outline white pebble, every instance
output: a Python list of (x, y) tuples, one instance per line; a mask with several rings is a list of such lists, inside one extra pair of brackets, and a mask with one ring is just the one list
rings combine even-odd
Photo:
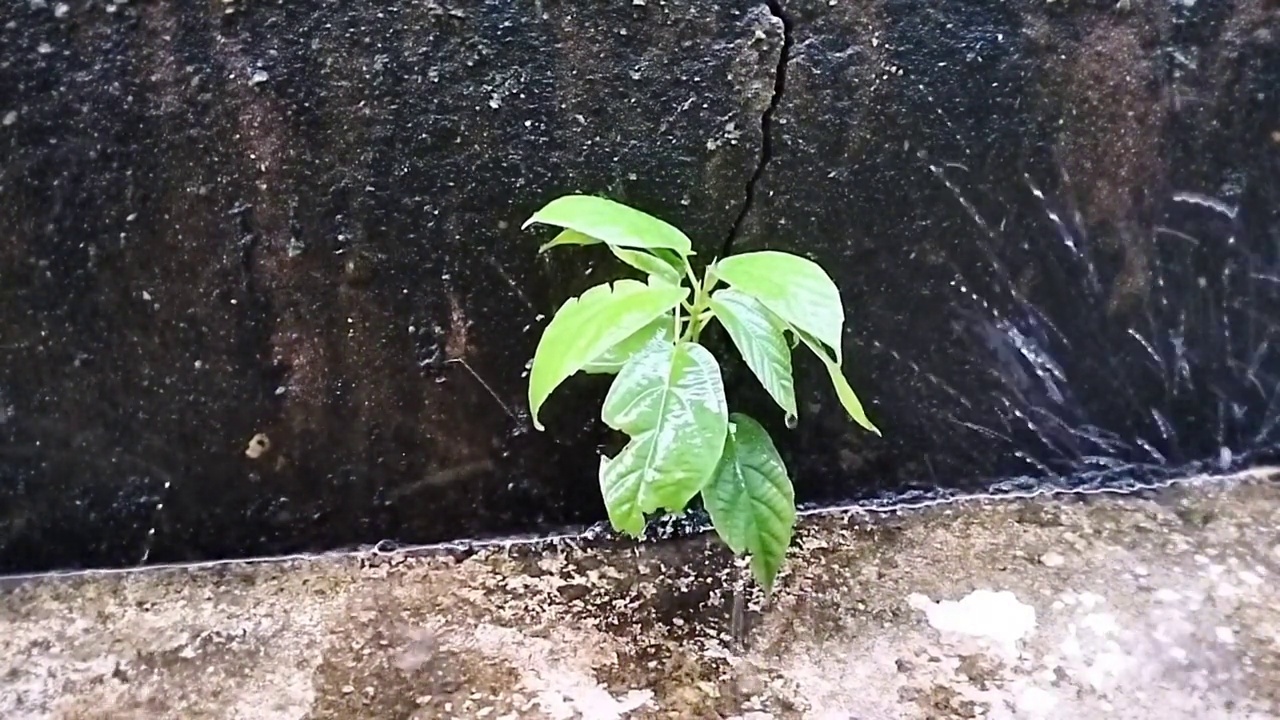
[(1065, 562), (1065, 557), (1059, 553), (1050, 551), (1040, 557), (1040, 562), (1047, 567), (1054, 568), (1062, 566)]

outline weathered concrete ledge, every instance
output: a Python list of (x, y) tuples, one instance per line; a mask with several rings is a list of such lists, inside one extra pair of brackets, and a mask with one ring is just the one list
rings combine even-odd
[(7, 588), (0, 604), (0, 716), (7, 718), (861, 718), (1280, 718), (1280, 488), (1263, 473), (1176, 487), (1145, 497), (1074, 497), (956, 505), (876, 518), (826, 517), (805, 522), (771, 609), (750, 597), (739, 617), (747, 643), (736, 643), (732, 591), (735, 565), (707, 538), (636, 547), (487, 550), (468, 558), (384, 556), (336, 558), (41, 580)]

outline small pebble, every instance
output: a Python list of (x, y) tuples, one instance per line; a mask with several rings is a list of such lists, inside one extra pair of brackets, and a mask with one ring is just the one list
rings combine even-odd
[(1054, 568), (1062, 566), (1065, 562), (1064, 556), (1056, 552), (1051, 551), (1044, 554), (1040, 557), (1040, 562), (1047, 567)]

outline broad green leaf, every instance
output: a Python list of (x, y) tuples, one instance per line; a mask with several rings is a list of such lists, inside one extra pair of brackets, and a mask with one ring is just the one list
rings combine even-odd
[(525, 228), (534, 223), (541, 223), (570, 229), (613, 246), (635, 248), (660, 248), (672, 250), (681, 256), (692, 255), (690, 239), (677, 228), (666, 222), (641, 211), (608, 199), (583, 195), (568, 195), (553, 200), (528, 219), (521, 228)]
[(630, 436), (630, 442), (613, 458), (602, 458), (599, 482), (613, 528), (638, 537), (643, 531), (645, 514), (661, 509), (679, 512), (711, 478), (723, 450), (728, 428), (727, 404), (719, 365), (709, 351), (697, 343), (685, 342), (668, 345), (654, 345), (628, 362), (615, 379), (604, 401), (601, 418), (611, 427)]
[(651, 277), (655, 277), (671, 285), (680, 285), (683, 277), (677, 267), (660, 258), (641, 250), (634, 250), (610, 245), (609, 247), (613, 254), (625, 263), (645, 273)]
[[(688, 264), (687, 258), (683, 257), (670, 249), (660, 248), (649, 248), (648, 251), (666, 262), (677, 270), (682, 277), (687, 272)], [(697, 255), (691, 251), (690, 255)]]
[(590, 362), (583, 366), (582, 371), (588, 374), (617, 374), (630, 358), (647, 348), (649, 344), (661, 342), (670, 343), (674, 342), (674, 315), (668, 312), (617, 344), (613, 346)]
[(730, 256), (716, 262), (715, 275), (735, 288), (756, 298), (767, 308), (785, 322), (807, 333), (833, 350), (837, 363), (841, 360), (841, 339), (844, 320), (844, 311), (838, 289), (827, 273), (817, 264), (803, 257), (779, 251), (761, 251)]
[(742, 291), (732, 288), (724, 288), (713, 293), (709, 303), (714, 315), (725, 328), (747, 365), (784, 412), (789, 426), (794, 424), (797, 413), (792, 372), (791, 352), (779, 323), (759, 301)]
[(575, 230), (564, 230), (559, 233), (550, 241), (539, 247), (538, 252), (541, 253), (552, 247), (567, 245), (587, 245), (602, 244), (601, 240), (579, 232)]
[(528, 395), (533, 425), (540, 430), (544, 429), (537, 416), (540, 407), (559, 384), (616, 345), (680, 304), (690, 292), (687, 288), (664, 285), (647, 285), (638, 281), (628, 279), (594, 286), (578, 297), (570, 298), (557, 312), (545, 330), (536, 349), (530, 373)]
[(755, 420), (740, 413), (730, 415), (730, 424), (723, 455), (711, 482), (702, 491), (703, 503), (718, 534), (736, 555), (750, 554), (752, 571), (758, 583), (769, 593), (791, 541), (796, 515), (794, 491), (783, 462), (766, 430)]
[[(610, 250), (622, 261), (650, 275), (660, 276), (672, 284), (681, 284), (686, 266), (686, 261), (673, 251), (663, 248), (651, 248), (646, 252), (642, 250), (635, 250), (609, 245)], [(540, 247), (538, 253), (544, 252), (549, 248), (566, 245), (588, 245), (603, 244), (602, 240), (571, 229), (562, 231), (554, 238)]]
[(825, 358), (824, 362), (832, 383), (843, 406), (852, 418), (861, 426), (868, 431), (880, 436), (881, 432), (869, 419), (859, 399), (843, 374), (840, 366)]
[(809, 334), (793, 329), (797, 336), (818, 356), (825, 366), (836, 393), (842, 405), (852, 418), (865, 429), (879, 436), (881, 432), (870, 420), (856, 394), (843, 374), (840, 363), (835, 361)]

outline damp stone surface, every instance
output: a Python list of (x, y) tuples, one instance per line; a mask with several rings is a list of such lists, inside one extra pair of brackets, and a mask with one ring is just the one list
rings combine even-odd
[(0, 598), (0, 715), (11, 720), (105, 718), (260, 718), (266, 720), (481, 718), (662, 718), (789, 719), (1116, 718), (1258, 720), (1280, 716), (1280, 486), (1261, 472), (1246, 476), (1197, 480), (1138, 497), (1094, 496), (970, 502), (887, 514), (806, 518), (770, 605), (748, 592), (737, 612), (731, 597), (742, 570), (707, 536), (653, 544), (487, 549), (467, 557), (351, 556), (9, 582)]
[[(526, 365), (550, 316), (568, 297), (625, 272), (599, 247), (535, 253), (552, 234), (520, 227), (537, 208), (566, 192), (609, 196), (687, 230), (701, 260), (770, 248), (798, 253), (827, 267), (845, 300), (845, 371), (883, 437), (860, 431), (845, 415), (816, 360), (800, 352), (796, 364), (800, 425), (791, 431), (743, 364), (725, 367), (729, 401), (773, 430), (802, 504), (885, 503), (1007, 490), (1131, 488), (1185, 475), (1234, 472), (1280, 460), (1280, 8), (1273, 0), (864, 0), (665, 0), (486, 2), (481, 0), (132, 2), (7, 1), (0, 14), (0, 573), (136, 566), (555, 532), (605, 520), (597, 486), (598, 456), (619, 440), (598, 419), (607, 377), (575, 377), (548, 401), (540, 434), (528, 422)], [(713, 327), (707, 345), (734, 353)]]

